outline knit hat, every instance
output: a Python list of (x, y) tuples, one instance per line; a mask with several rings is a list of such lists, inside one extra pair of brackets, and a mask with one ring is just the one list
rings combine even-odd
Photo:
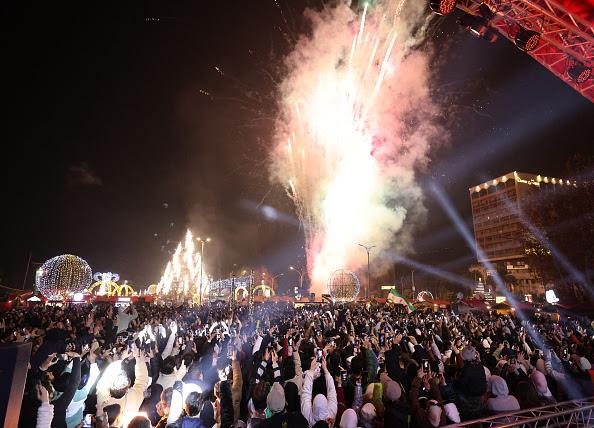
[(552, 396), (552, 395), (548, 387), (547, 381), (545, 375), (539, 371), (536, 370), (531, 373), (530, 377), (532, 381), (539, 396), (548, 397)]
[(371, 422), (375, 419), (377, 415), (376, 410), (374, 405), (370, 403), (365, 403), (361, 409), (360, 414), (361, 418), (365, 425), (371, 424)]
[(313, 417), (315, 421), (325, 420), (329, 417), (328, 408), (328, 402), (325, 396), (321, 394), (317, 394), (314, 398), (312, 408)]
[(431, 425), (437, 428), (440, 424), (441, 415), (442, 411), (441, 407), (437, 405), (430, 405), (428, 409), (427, 410), (427, 414), (428, 420)]
[(491, 391), (495, 396), (500, 397), (504, 397), (509, 395), (509, 391), (508, 386), (506, 382), (503, 378), (499, 376), (493, 375), (490, 379), (490, 383)]
[(443, 409), (446, 415), (446, 416), (449, 420), (450, 421), (454, 423), (460, 423), (461, 421), (460, 415), (456, 405), (453, 403), (448, 403), (443, 406)]
[(385, 389), (384, 390), (384, 395), (387, 401), (396, 401), (400, 399), (402, 391), (400, 385), (396, 382), (392, 380), (390, 380), (386, 385)]
[(587, 358), (583, 357), (581, 357), (579, 361), (579, 365), (582, 371), (587, 371), (591, 370), (592, 367), (591, 364)]
[(343, 413), (340, 421), (339, 428), (357, 428), (357, 424), (358, 420), (356, 412), (352, 409), (348, 408), (350, 409), (346, 409)]
[(285, 407), (285, 393), (283, 387), (277, 382), (275, 382), (269, 392), (267, 396), (267, 401), (266, 399), (268, 409), (273, 413), (278, 413), (283, 411)]
[(466, 346), (465, 346), (461, 353), (464, 361), (474, 361), (476, 358), (476, 350), (473, 346), (469, 345), (468, 345)]

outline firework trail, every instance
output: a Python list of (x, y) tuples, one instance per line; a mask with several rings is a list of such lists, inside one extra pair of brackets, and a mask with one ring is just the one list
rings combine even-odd
[[(305, 230), (308, 269), (314, 293), (326, 292), (326, 280), (335, 269), (344, 268), (359, 271), (366, 263), (366, 256), (357, 243), (374, 244), (379, 253), (390, 250), (402, 254), (410, 251), (414, 231), (424, 220), (423, 194), (415, 178), (416, 171), (427, 166), (429, 149), (440, 133), (434, 122), (437, 112), (429, 97), (429, 65), (427, 55), (415, 48), (422, 39), (426, 23), (425, 2), (397, 0), (386, 0), (364, 8), (358, 15), (344, 1), (318, 12), (307, 10), (306, 15), (312, 25), (311, 36), (298, 39), (294, 50), (286, 59), (287, 76), (281, 84), (282, 101), (276, 127), (276, 145), (272, 161), (272, 179), (283, 184), (294, 203)], [(373, 258), (376, 271), (385, 267), (377, 253)]]
[(199, 293), (200, 279), (201, 273), (203, 278), (203, 288), (202, 293), (204, 297), (208, 295), (209, 288), (206, 271), (202, 272), (203, 267), (200, 252), (197, 251), (191, 231), (187, 230), (184, 240), (179, 243), (172, 257), (171, 261), (169, 261), (157, 286), (157, 294), (172, 296), (190, 296)]

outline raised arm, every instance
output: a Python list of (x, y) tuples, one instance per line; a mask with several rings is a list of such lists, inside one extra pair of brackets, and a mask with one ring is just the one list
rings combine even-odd
[(326, 384), (327, 392), (328, 414), (332, 419), (336, 419), (337, 411), (337, 395), (334, 383), (332, 376), (329, 372), (326, 365), (326, 359), (327, 358), (323, 357), (322, 362), (322, 369), (324, 373)]
[(306, 371), (304, 378), (301, 399), (301, 412), (308, 422), (309, 426), (313, 426), (315, 422), (312, 411), (312, 392), (313, 384), (314, 372), (317, 368), (317, 364), (314, 358), (310, 370)]

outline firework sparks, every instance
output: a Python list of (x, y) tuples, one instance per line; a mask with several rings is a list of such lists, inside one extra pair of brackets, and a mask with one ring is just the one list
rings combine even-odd
[(426, 55), (412, 50), (420, 38), (412, 36), (413, 29), (418, 28), (424, 18), (422, 5), (407, 4), (402, 0), (387, 0), (372, 7), (365, 6), (359, 17), (344, 3), (320, 12), (305, 12), (313, 25), (312, 38), (302, 38), (286, 61), (289, 72), (281, 87), (283, 98), (277, 125), (277, 147), (273, 160), (273, 177), (285, 185), (304, 225), (310, 278), (315, 292), (325, 292), (325, 282), (335, 269), (343, 268), (358, 271), (367, 260), (357, 246), (357, 242), (372, 242), (380, 251), (391, 250), (402, 252), (411, 247), (412, 233), (422, 220), (425, 212), (421, 190), (415, 181), (415, 169), (426, 165), (429, 141), (436, 137), (437, 129), (432, 123), (435, 111), (428, 94), (428, 64)]
[[(190, 230), (187, 230), (184, 241), (179, 243), (172, 257), (171, 261), (169, 261), (157, 286), (157, 294), (164, 295), (188, 296), (199, 293), (201, 266), (201, 254), (197, 252), (195, 247), (194, 238)], [(207, 273), (203, 272), (204, 284), (203, 295), (208, 295)]]

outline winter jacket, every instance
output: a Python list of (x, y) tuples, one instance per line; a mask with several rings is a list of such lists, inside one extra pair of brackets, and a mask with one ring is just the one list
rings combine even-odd
[(243, 379), (240, 362), (236, 358), (232, 362), (232, 366), (233, 374), (231, 390), (232, 394), (233, 406), (233, 422), (236, 423), (239, 418), (240, 414), (240, 407), (242, 395)]
[(84, 387), (76, 391), (72, 400), (66, 410), (66, 424), (68, 428), (74, 428), (83, 420), (83, 413), (85, 406), (85, 402), (89, 393), (89, 392), (97, 380), (100, 372), (96, 363), (90, 365), (90, 372), (88, 380)]
[(68, 384), (65, 391), (52, 403), (54, 406), (54, 417), (51, 424), (52, 428), (66, 428), (66, 410), (73, 398), (80, 383), (81, 377), (81, 372), (80, 368), (81, 364), (80, 357), (77, 357), (72, 360), (72, 369)]
[(337, 397), (333, 379), (330, 373), (325, 373), (325, 377), (327, 392), (326, 397), (318, 395), (312, 399), (312, 394), (314, 374), (311, 370), (305, 371), (301, 400), (301, 411), (311, 427), (318, 421), (325, 419), (324, 415), (329, 418), (336, 419), (337, 409)]
[(107, 368), (101, 377), (97, 385), (97, 413), (102, 412), (104, 407), (113, 404), (119, 404), (121, 408), (121, 413), (125, 415), (133, 415), (138, 412), (139, 408), (142, 403), (145, 391), (148, 386), (148, 371), (145, 363), (141, 361), (137, 360), (135, 366), (135, 381), (132, 387), (129, 388), (127, 392), (123, 397), (118, 399), (111, 397), (109, 390), (110, 385), (113, 379), (122, 368), (122, 361), (116, 361), (111, 363)]
[(54, 413), (54, 406), (46, 402), (42, 402), (41, 406), (37, 409), (37, 419), (36, 428), (50, 428), (53, 419)]
[(138, 313), (134, 307), (132, 314), (127, 314), (124, 309), (125, 308), (120, 307), (118, 312), (117, 321), (117, 334), (128, 329), (130, 322), (138, 317)]

